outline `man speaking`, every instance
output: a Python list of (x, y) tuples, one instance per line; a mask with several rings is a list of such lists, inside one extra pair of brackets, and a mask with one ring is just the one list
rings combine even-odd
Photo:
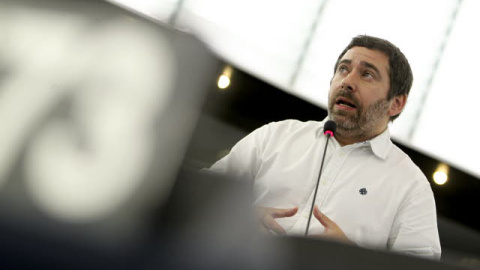
[[(429, 182), (421, 171), (404, 152), (391, 142), (388, 126), (404, 109), (413, 80), (411, 68), (404, 54), (390, 42), (379, 38), (364, 35), (355, 37), (339, 56), (334, 68), (334, 74), (331, 80), (328, 101), (328, 118), (321, 122), (288, 120), (268, 124), (254, 131), (236, 144), (228, 155), (214, 164), (209, 170), (220, 173), (224, 173), (244, 179), (252, 179), (256, 196), (256, 204), (260, 212), (263, 229), (278, 234), (303, 235), (308, 225), (308, 237), (325, 237), (370, 248), (379, 248), (429, 258), (439, 259), (441, 251), (437, 226), (435, 202)], [(328, 119), (336, 122), (335, 136), (329, 139), (324, 135), (324, 124)], [(315, 205), (311, 225), (309, 221), (312, 205)]]

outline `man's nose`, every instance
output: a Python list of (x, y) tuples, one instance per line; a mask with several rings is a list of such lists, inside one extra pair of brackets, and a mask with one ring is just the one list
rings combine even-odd
[(347, 90), (354, 91), (356, 90), (356, 81), (355, 74), (352, 72), (349, 73), (349, 74), (342, 79), (342, 88)]

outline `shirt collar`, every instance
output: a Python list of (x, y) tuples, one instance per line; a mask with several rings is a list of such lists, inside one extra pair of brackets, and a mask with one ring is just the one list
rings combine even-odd
[(390, 133), (388, 127), (387, 128), (387, 129), (379, 135), (372, 139), (367, 141), (370, 145), (373, 152), (376, 156), (384, 160), (385, 160), (390, 149), (392, 145), (392, 143), (390, 139)]
[[(372, 139), (363, 142), (359, 142), (358, 144), (369, 145), (372, 150), (373, 153), (378, 157), (384, 160), (385, 160), (389, 151), (391, 147), (392, 143), (390, 139), (390, 134), (388, 126), (385, 131), (380, 134)], [(322, 128), (319, 128), (317, 136), (319, 136), (323, 135), (323, 127), (325, 123), (325, 122), (329, 120), (329, 119), (328, 115), (321, 123), (320, 121), (321, 127)]]

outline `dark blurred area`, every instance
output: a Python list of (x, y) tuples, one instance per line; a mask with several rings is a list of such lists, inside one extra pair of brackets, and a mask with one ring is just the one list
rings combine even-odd
[[(442, 186), (431, 185), (436, 196), (443, 253), (441, 263), (344, 245), (330, 241), (287, 237), (270, 237), (259, 234), (248, 181), (240, 181), (199, 171), (224, 156), (235, 143), (251, 131), (269, 122), (292, 118), (303, 120), (321, 120), (327, 115), (326, 111), (230, 66), (231, 86), (222, 90), (216, 86), (217, 79), (227, 65), (195, 37), (102, 1), (47, 0), (43, 1), (0, 0), (0, 11), (0, 164), (0, 269), (309, 269), (480, 269), (480, 223), (469, 210), (478, 205), (479, 180), (453, 168), (450, 173), (453, 180)], [(437, 165), (438, 161), (399, 144), (429, 178)]]

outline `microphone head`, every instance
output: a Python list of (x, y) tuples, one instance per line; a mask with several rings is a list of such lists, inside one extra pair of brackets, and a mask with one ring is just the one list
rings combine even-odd
[(333, 137), (336, 131), (336, 126), (337, 126), (335, 122), (331, 120), (328, 120), (324, 125), (324, 134), (327, 135), (331, 135), (329, 136)]

